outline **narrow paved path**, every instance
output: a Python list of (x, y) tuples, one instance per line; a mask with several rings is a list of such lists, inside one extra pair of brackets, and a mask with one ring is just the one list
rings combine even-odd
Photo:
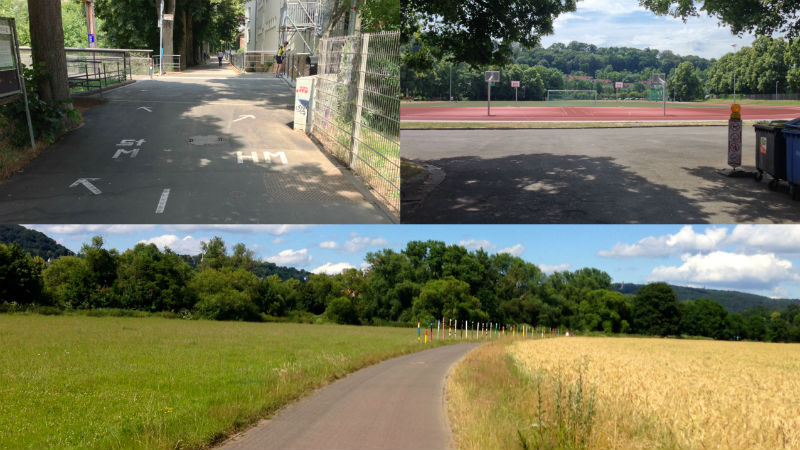
[(444, 399), (445, 380), (451, 366), (479, 344), (457, 344), (425, 351), (389, 360), (356, 372), (320, 390), (314, 394), (282, 410), (274, 417), (223, 443), (220, 449), (442, 449), (452, 446)]
[(87, 110), (83, 127), (69, 132), (0, 188), (0, 223), (383, 223), (391, 221), (370, 199), (365, 188), (323, 152), (302, 132), (292, 130), (294, 91), (285, 81), (266, 74), (239, 74), (226, 64), (220, 67), (214, 62), (177, 74), (143, 80), (102, 94), (107, 102)]

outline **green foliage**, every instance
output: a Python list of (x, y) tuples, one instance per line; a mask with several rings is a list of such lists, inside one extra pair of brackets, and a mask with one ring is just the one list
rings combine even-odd
[[(44, 141), (52, 144), (60, 133), (66, 130), (67, 121), (80, 121), (81, 117), (76, 110), (67, 107), (69, 100), (57, 105), (51, 105), (40, 98), (36, 89), (39, 79), (45, 76), (46, 71), (42, 68), (32, 68), (24, 67), (24, 74), (29, 106), (35, 139)], [(27, 147), (30, 143), (29, 131), (27, 122), (24, 99), (20, 97), (16, 101), (0, 106), (0, 114), (9, 121), (11, 129), (9, 136), (13, 143), (21, 147)]]
[(683, 62), (678, 67), (667, 79), (667, 90), (674, 99), (678, 101), (688, 101), (702, 99), (704, 94), (700, 78), (695, 71), (694, 67), (691, 62)]
[(347, 297), (337, 297), (329, 302), (325, 313), (330, 320), (336, 323), (343, 324), (358, 324), (359, 322), (356, 310), (351, 299)]
[(44, 262), (41, 257), (33, 257), (24, 251), (15, 243), (8, 245), (0, 243), (0, 303), (11, 302), (24, 305), (41, 302), (43, 286), (42, 273)]
[(705, 0), (698, 2), (691, 0), (640, 0), (639, 3), (657, 14), (664, 15), (668, 14), (685, 20), (689, 17), (698, 16), (700, 11), (704, 11), (711, 16), (719, 18), (721, 22), (729, 25), (733, 34), (740, 34), (748, 32), (761, 36), (765, 36), (780, 33), (791, 37), (800, 36), (800, 23), (797, 12), (800, 8), (800, 1), (796, 0)]
[(258, 293), (260, 282), (252, 273), (240, 268), (228, 268), (216, 269), (211, 268), (200, 271), (188, 284), (196, 294), (199, 300), (195, 307), (201, 317), (217, 320), (240, 320), (257, 321), (261, 319), (255, 300)]
[(95, 15), (103, 21), (100, 29), (105, 37), (104, 46), (111, 48), (148, 49), (158, 50), (159, 30), (157, 26), (158, 9), (157, 2), (149, 0), (95, 0)]
[(41, 232), (18, 225), (0, 225), (0, 243), (4, 243), (8, 244), (15, 243), (19, 245), (21, 249), (33, 256), (38, 256), (46, 260), (62, 256), (73, 255), (72, 251), (61, 245)]
[(633, 321), (632, 325), (633, 331), (640, 334), (660, 336), (677, 335), (679, 330), (680, 312), (678, 300), (672, 288), (667, 283), (653, 283), (640, 288), (633, 300), (632, 309)]
[(680, 304), (681, 316), (680, 327), (681, 333), (693, 336), (705, 336), (720, 339), (728, 337), (731, 333), (731, 330), (726, 331), (729, 325), (727, 318), (728, 314), (722, 305), (711, 300), (702, 299), (688, 301)]
[[(497, 0), (490, 3), (478, 0), (446, 0), (433, 2), (425, 0), (410, 0), (401, 3), (402, 27), (403, 34), (409, 39), (414, 35), (420, 47), (427, 47), (435, 59), (446, 57), (456, 61), (467, 63), (474, 67), (486, 65), (504, 65), (511, 61), (511, 42), (517, 42), (530, 47), (537, 45), (541, 36), (553, 33), (553, 22), (560, 14), (576, 10), (575, 0)], [(405, 59), (404, 64), (409, 64), (414, 59)], [(420, 71), (426, 67), (411, 67)]]
[(92, 283), (92, 275), (85, 260), (76, 256), (66, 256), (57, 259), (44, 269), (43, 276), (45, 291), (53, 300), (56, 305), (65, 308), (90, 308), (92, 294), (96, 287)]
[[(406, 47), (405, 59), (421, 58), (430, 60), (427, 65), (422, 61), (412, 64), (405, 64), (401, 72), (404, 87), (412, 97), (435, 98), (447, 98), (449, 94), (451, 67), (452, 71), (452, 94), (457, 100), (486, 98), (485, 70), (501, 70), (501, 81), (492, 88), (493, 99), (513, 101), (515, 91), (510, 86), (510, 80), (522, 81), (519, 91), (519, 100), (540, 100), (544, 98), (546, 90), (566, 89), (597, 90), (601, 98), (613, 98), (615, 94), (613, 82), (619, 81), (633, 84), (626, 90), (627, 96), (644, 97), (647, 86), (641, 83), (649, 78), (653, 72), (669, 73), (683, 63), (690, 62), (696, 69), (698, 76), (702, 76), (705, 70), (712, 65), (712, 61), (692, 55), (680, 56), (668, 50), (640, 49), (625, 47), (602, 47), (574, 41), (568, 44), (556, 43), (547, 48), (537, 46), (527, 47), (516, 44), (511, 45), (512, 57), (511, 64), (473, 67), (465, 63), (452, 62), (446, 58), (437, 58), (413, 39)], [(588, 76), (600, 81), (593, 81), (576, 78), (569, 79), (567, 75)], [(421, 71), (418, 65), (425, 66)]]
[(188, 284), (194, 274), (191, 267), (177, 255), (168, 249), (162, 253), (154, 244), (147, 245), (139, 243), (132, 249), (125, 251), (119, 258), (118, 273), (114, 288), (117, 295), (119, 305), (125, 308), (153, 311), (170, 311), (175, 312), (191, 309), (194, 304), (193, 294), (188, 288)]
[(774, 93), (777, 85), (779, 92), (800, 92), (800, 57), (797, 53), (800, 49), (800, 43), (797, 39), (793, 41), (786, 41), (782, 38), (773, 38), (769, 36), (761, 36), (756, 39), (750, 47), (744, 47), (736, 51), (734, 59), (734, 53), (728, 53), (715, 62), (708, 70), (706, 88), (711, 94), (729, 94), (733, 92), (733, 80), (734, 68), (736, 73), (736, 93), (751, 94), (759, 93), (764, 94)]

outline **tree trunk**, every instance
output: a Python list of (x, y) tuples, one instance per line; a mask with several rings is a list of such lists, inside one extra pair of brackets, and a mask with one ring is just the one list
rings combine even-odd
[[(66, 57), (61, 12), (61, 2), (50, 0), (28, 0), (28, 4), (32, 58), (35, 66), (42, 66), (46, 72), (40, 79), (37, 86), (40, 98), (52, 105), (56, 105), (65, 100), (70, 100), (70, 94), (67, 76)], [(71, 109), (71, 104), (66, 105)]]
[(182, 35), (183, 45), (182, 47), (186, 62), (185, 66), (187, 67), (195, 65), (196, 63), (194, 59), (192, 31), (192, 17), (191, 12), (184, 10), (182, 13), (184, 24)]
[[(172, 58), (167, 58), (166, 55), (174, 55), (173, 31), (174, 19), (172, 20), (162, 20), (163, 44), (163, 49), (165, 57), (163, 62), (164, 64), (172, 62)], [(175, 14), (175, 0), (165, 0), (164, 5), (164, 14)]]

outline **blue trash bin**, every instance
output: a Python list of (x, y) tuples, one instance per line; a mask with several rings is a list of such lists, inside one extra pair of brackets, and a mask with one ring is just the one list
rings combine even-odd
[(800, 199), (800, 117), (789, 122), (785, 123), (782, 132), (786, 141), (786, 151), (787, 165), (786, 169), (787, 179), (791, 187), (791, 194), (794, 201)]

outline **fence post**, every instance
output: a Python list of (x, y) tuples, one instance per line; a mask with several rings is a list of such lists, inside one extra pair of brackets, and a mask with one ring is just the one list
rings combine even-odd
[(359, 141), (360, 137), (361, 121), (365, 83), (367, 64), (369, 43), (370, 33), (360, 35), (361, 39), (360, 66), (358, 72), (358, 83), (356, 105), (356, 110), (354, 117), (351, 149), (350, 168), (355, 167), (358, 157)]

